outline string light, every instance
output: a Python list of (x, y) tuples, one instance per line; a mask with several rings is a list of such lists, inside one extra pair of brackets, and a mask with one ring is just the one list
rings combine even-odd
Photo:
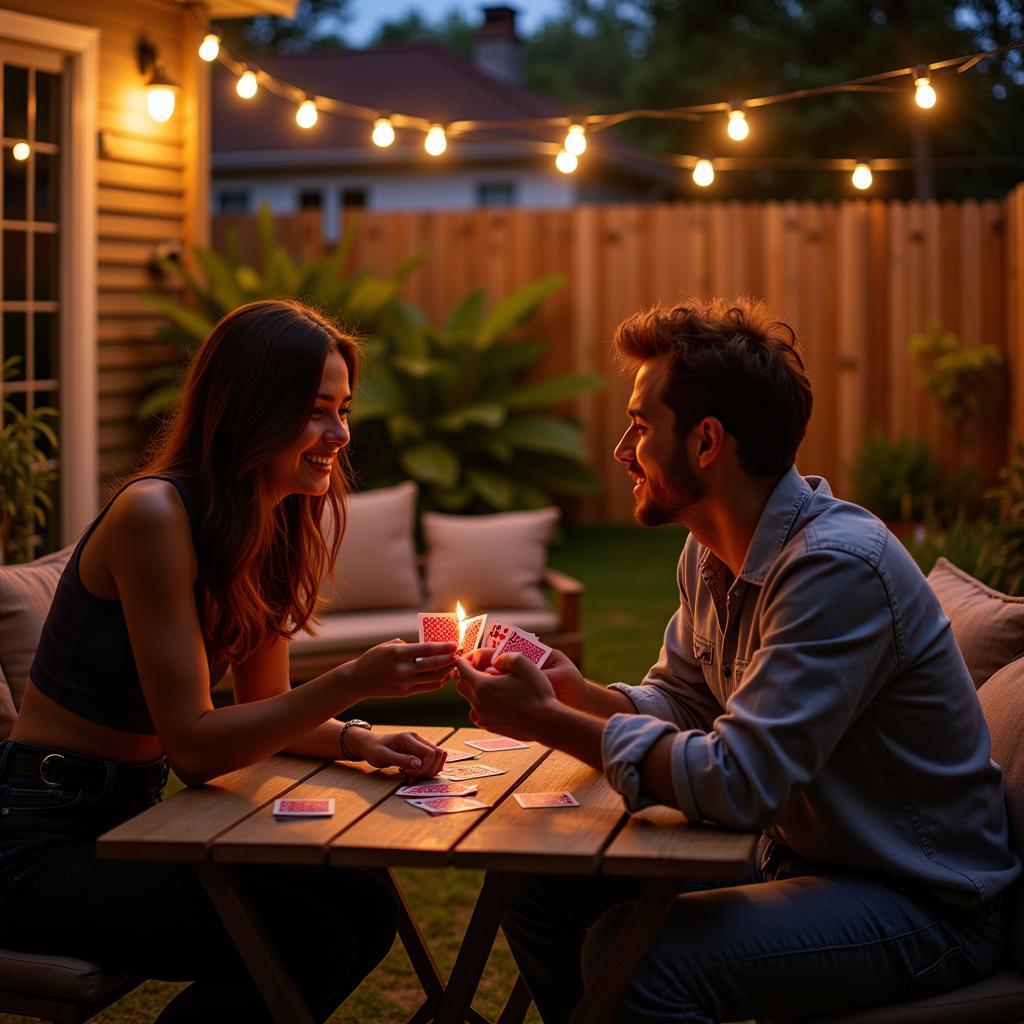
[(695, 184), (701, 187), (708, 187), (713, 183), (715, 176), (714, 166), (711, 160), (706, 158), (701, 158), (697, 162), (693, 170), (692, 177)]
[(734, 107), (729, 110), (727, 128), (727, 133), (729, 137), (735, 141), (743, 141), (748, 137), (750, 129), (748, 120), (745, 111), (739, 107)]
[(439, 124), (433, 124), (425, 137), (424, 146), (425, 151), (430, 155), (436, 157), (444, 153), (447, 147), (447, 141), (444, 128)]
[(395, 130), (389, 117), (380, 117), (375, 120), (372, 133), (372, 140), (375, 145), (381, 148), (385, 148), (393, 144), (395, 137)]
[(31, 152), (30, 145), (26, 142), (17, 142), (12, 149), (12, 155), (15, 160), (21, 162), (27, 160)]
[(297, 109), (295, 119), (298, 126), (304, 129), (310, 129), (317, 123), (318, 117), (318, 112), (314, 100), (308, 98), (303, 100)]
[(250, 100), (255, 96), (258, 90), (258, 84), (256, 76), (252, 70), (245, 70), (239, 78), (235, 88), (237, 93), (243, 100)]
[(217, 33), (209, 32), (205, 34), (199, 48), (198, 54), (201, 59), (207, 62), (212, 62), (217, 59), (220, 51), (221, 38)]
[(922, 109), (930, 109), (935, 106), (937, 99), (936, 91), (932, 85), (927, 66), (920, 65), (914, 70), (915, 82), (915, 102)]
[(556, 156), (555, 165), (558, 171), (564, 174), (571, 174), (578, 168), (578, 159), (575, 154), (563, 148)]
[(568, 154), (576, 157), (580, 156), (586, 151), (587, 145), (586, 133), (583, 124), (575, 123), (569, 126), (563, 145), (563, 150)]
[(853, 186), (859, 190), (864, 191), (871, 187), (873, 180), (873, 176), (869, 163), (861, 161), (857, 163), (853, 171), (851, 179)]

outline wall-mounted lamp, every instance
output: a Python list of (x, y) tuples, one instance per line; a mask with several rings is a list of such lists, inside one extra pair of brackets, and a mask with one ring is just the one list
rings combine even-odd
[(166, 73), (162, 61), (158, 58), (156, 48), (149, 40), (142, 38), (137, 43), (137, 59), (140, 73), (149, 76), (146, 84), (147, 94), (147, 108), (150, 116), (155, 122), (163, 123), (169, 120), (174, 112), (177, 92), (180, 87)]

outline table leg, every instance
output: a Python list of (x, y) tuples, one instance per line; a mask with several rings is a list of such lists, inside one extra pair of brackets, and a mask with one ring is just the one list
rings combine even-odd
[(526, 880), (523, 876), (498, 874), (487, 872), (483, 885), (449, 980), (442, 997), (440, 1009), (436, 1018), (437, 1024), (462, 1024), (466, 1021), (480, 1021), (484, 1019), (472, 1009), (471, 1004), (491, 950), (505, 907)]
[(313, 1024), (313, 1020), (293, 981), (265, 932), (247, 896), (226, 867), (218, 863), (204, 862), (195, 866), (205, 888), (275, 1020), (287, 1021), (291, 1024)]
[(569, 1024), (604, 1024), (618, 1004), (633, 973), (644, 957), (652, 940), (672, 909), (674, 897), (679, 890), (679, 881), (671, 880), (652, 880), (634, 906), (622, 928), (609, 948), (597, 974), (597, 979), (584, 993), (569, 1019)]

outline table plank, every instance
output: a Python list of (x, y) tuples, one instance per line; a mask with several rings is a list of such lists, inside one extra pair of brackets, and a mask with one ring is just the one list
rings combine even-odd
[[(330, 843), (329, 862), (338, 865), (375, 866), (414, 866), (447, 864), (456, 843), (477, 826), (488, 811), (475, 811), (433, 817), (398, 796), (381, 802)], [(506, 770), (506, 774), (479, 779), (476, 798), (490, 805), (498, 803), (503, 796), (517, 786), (548, 753), (548, 749), (535, 743), (525, 749), (482, 753), (476, 761), (460, 762), (466, 764), (482, 763)], [(494, 735), (482, 729), (461, 729), (446, 741), (451, 747), (462, 747), (467, 741)]]
[(713, 878), (746, 878), (760, 837), (759, 833), (734, 832), (711, 826), (687, 824), (678, 810), (660, 806), (647, 808), (632, 815), (604, 853), (602, 861), (602, 872), (611, 875), (641, 875), (646, 877)]
[(625, 816), (621, 796), (612, 789), (602, 773), (560, 751), (553, 751), (515, 791), (525, 793), (571, 790), (579, 801), (580, 807), (523, 809), (510, 795), (454, 849), (454, 862), (457, 866), (506, 871), (591, 874), (596, 872), (602, 851)]
[(175, 860), (197, 861), (205, 859), (210, 844), (214, 838), (320, 769), (323, 762), (277, 755), (225, 775), (201, 787), (187, 788), (102, 835), (97, 841), (98, 855), (106, 859)]
[[(319, 864), (326, 860), (326, 844), (340, 832), (351, 825), (387, 797), (407, 779), (398, 769), (379, 770), (361, 762), (329, 764), (289, 791), (288, 797), (298, 799), (335, 799), (335, 815), (329, 818), (295, 818), (278, 820), (273, 817), (273, 804), (269, 803), (215, 839), (212, 845), (212, 859), (225, 862)], [(430, 743), (441, 744), (453, 731), (452, 727), (400, 726), (375, 726), (375, 732), (415, 731)]]

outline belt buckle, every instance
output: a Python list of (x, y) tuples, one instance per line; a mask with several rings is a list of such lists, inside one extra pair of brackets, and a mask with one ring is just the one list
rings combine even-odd
[(39, 776), (46, 786), (53, 788), (59, 788), (62, 783), (52, 781), (47, 778), (46, 771), (48, 762), (54, 762), (54, 767), (56, 767), (56, 762), (64, 760), (64, 755), (57, 753), (50, 753), (43, 758), (39, 766)]

